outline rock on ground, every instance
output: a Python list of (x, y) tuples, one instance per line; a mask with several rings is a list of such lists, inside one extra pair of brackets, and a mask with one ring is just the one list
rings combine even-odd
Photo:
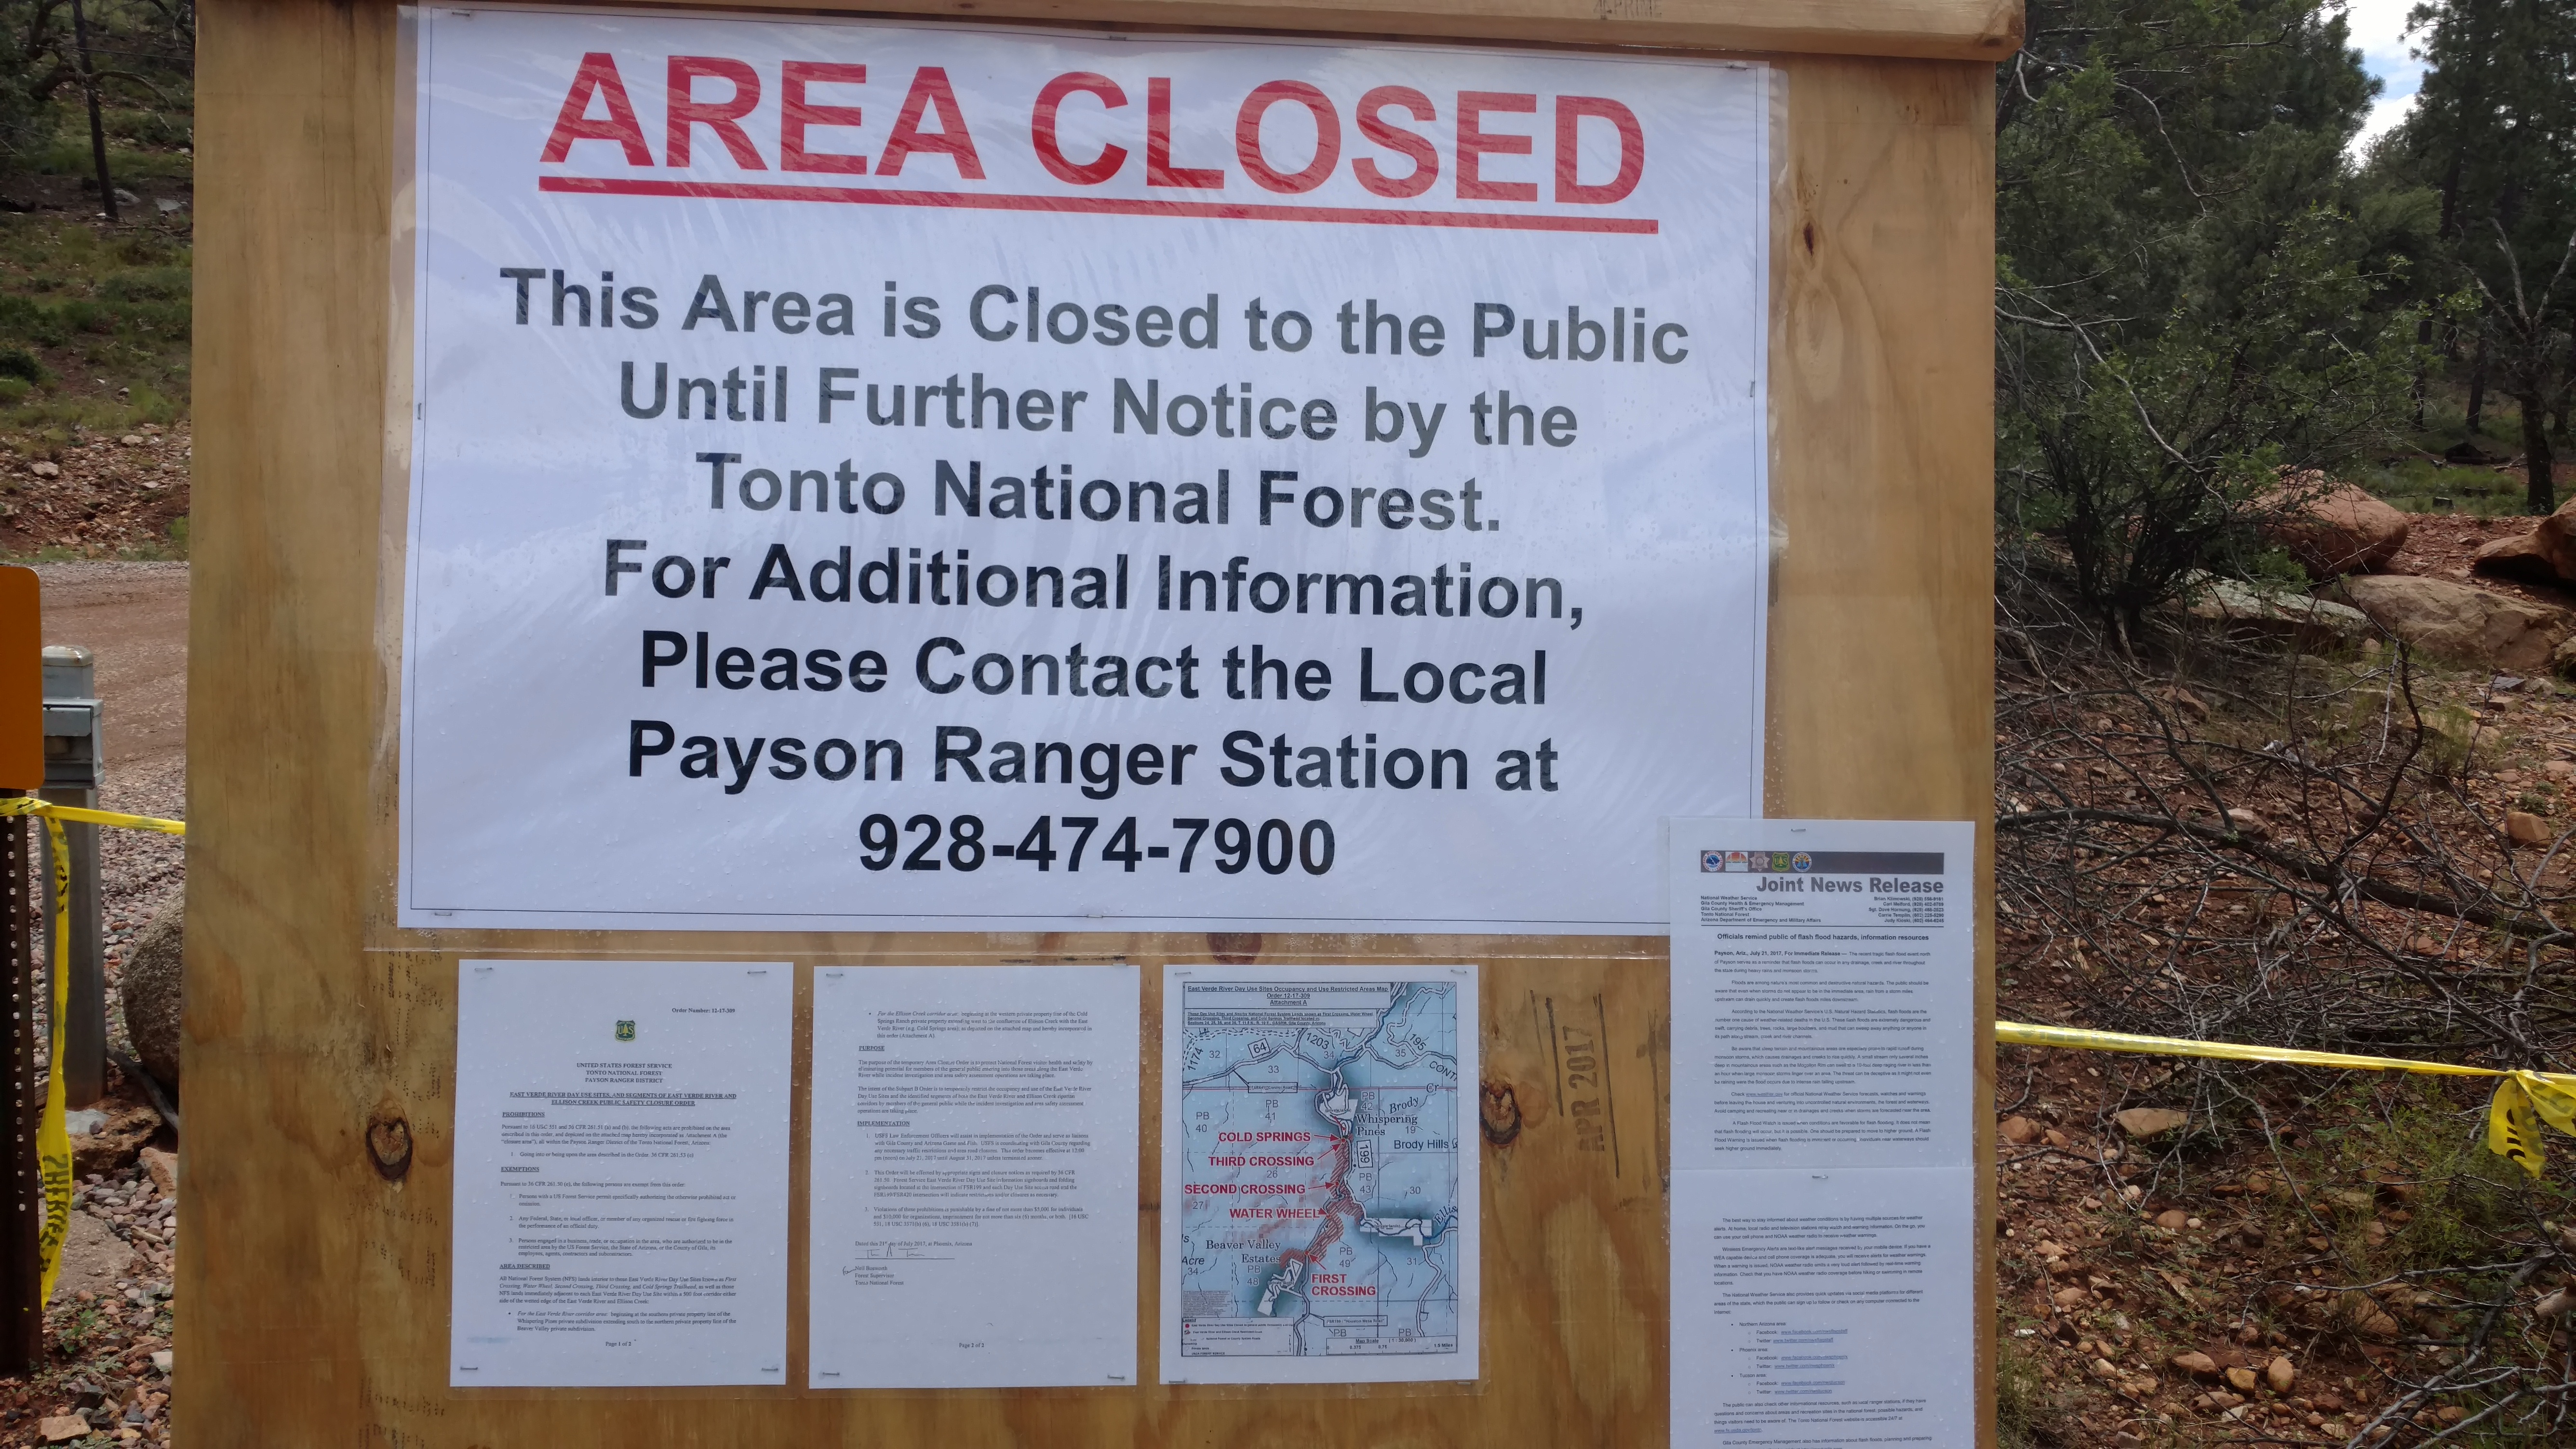
[(2404, 547), (2411, 529), (2407, 515), (2357, 486), (2330, 482), (2311, 471), (2297, 476), (2261, 504), (2276, 510), (2262, 526), (2264, 534), (2287, 551), (2316, 579), (2384, 569)]
[(139, 1063), (155, 1078), (175, 1089), (180, 1083), (181, 1055), (181, 1014), (184, 980), (182, 941), (184, 894), (172, 898), (135, 939), (123, 962), (120, 975), (125, 1023)]
[(2183, 1126), (2190, 1120), (2185, 1112), (2167, 1108), (2139, 1107), (2124, 1110), (2114, 1115), (2114, 1120), (2122, 1130), (2132, 1137), (2142, 1139), (2154, 1137)]
[(2525, 673), (2546, 671), (2558, 644), (2576, 630), (2576, 615), (2461, 584), (2408, 576), (2356, 576), (2343, 583), (2354, 604), (2389, 632), (2432, 655)]
[(2576, 582), (2576, 500), (2572, 500), (2542, 520), (2531, 532), (2500, 538), (2478, 549), (2471, 566), (2478, 572), (2542, 583)]
[(81, 1291), (104, 1295), (115, 1292), (116, 1283), (130, 1274), (136, 1258), (134, 1250), (105, 1223), (87, 1212), (72, 1212), (52, 1301), (58, 1303), (74, 1300)]
[(2357, 642), (2369, 632), (2370, 619), (2357, 609), (2295, 590), (2260, 588), (2238, 581), (2201, 573), (2186, 582), (2187, 615), (2200, 623), (2220, 626), (2241, 637), (2287, 639), (2303, 648), (2316, 649)]

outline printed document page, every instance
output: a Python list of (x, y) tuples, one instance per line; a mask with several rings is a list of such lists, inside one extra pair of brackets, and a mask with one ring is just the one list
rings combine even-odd
[(1966, 1445), (1975, 1439), (1972, 1182), (1966, 1168), (1836, 1170), (1740, 1170), (1675, 1172), (1672, 1202), (1672, 1443), (1676, 1446)]
[(1477, 1379), (1479, 1280), (1477, 969), (1470, 965), (1168, 967), (1164, 990), (1164, 1144), (1161, 1374), (1165, 1383), (1350, 1383)]
[(820, 968), (815, 972), (810, 1283), (810, 1385), (819, 1388), (932, 1388), (1124, 1385), (1135, 1383), (1140, 971), (1118, 966)]
[(1976, 999), (1974, 830), (1970, 823), (1673, 819), (1669, 844), (1673, 1015), (1672, 1420), (1675, 1445), (1952, 1444), (1973, 1438), (1974, 1074)]
[(1677, 819), (1671, 822), (1675, 1168), (1965, 1165), (1970, 1158), (1974, 1031), (1974, 834), (1967, 823)]
[(469, 960), (460, 963), (450, 1386), (647, 1386), (784, 1384), (793, 969), (787, 963)]

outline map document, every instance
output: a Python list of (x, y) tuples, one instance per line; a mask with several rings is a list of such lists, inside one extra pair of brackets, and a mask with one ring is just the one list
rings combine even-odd
[(816, 1388), (977, 1388), (1135, 1384), (1140, 970), (1134, 966), (818, 967), (814, 984), (809, 1386)]
[(1164, 1383), (1330, 1383), (1467, 1380), (1479, 1377), (1479, 1203), (1473, 1089), (1477, 1079), (1477, 969), (1470, 966), (1167, 968), (1164, 998), (1164, 1231), (1160, 1344)]

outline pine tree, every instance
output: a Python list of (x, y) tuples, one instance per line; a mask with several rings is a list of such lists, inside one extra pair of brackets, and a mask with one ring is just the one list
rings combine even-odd
[(2285, 471), (2330, 467), (2388, 436), (2405, 410), (2415, 330), (2405, 272), (2434, 225), (2429, 199), (2358, 187), (2342, 154), (2373, 94), (2339, 17), (2317, 0), (2034, 0), (2024, 51), (1999, 69), (1998, 488), (2005, 546), (2040, 564), (2061, 553), (2078, 594), (2110, 619), (2131, 623), (2193, 570), (2246, 553), (2252, 520)]
[(2528, 511), (2547, 513), (2556, 506), (2550, 416), (2564, 417), (2576, 371), (2576, 0), (2450, 0), (2418, 7), (2411, 18), (2428, 68), (2416, 108), (2373, 157), (2375, 173), (2434, 186), (2441, 196), (2440, 250), (2443, 268), (2476, 299), (2466, 327), (2475, 349), (2470, 380), (2473, 421), (2490, 378), (2520, 410)]

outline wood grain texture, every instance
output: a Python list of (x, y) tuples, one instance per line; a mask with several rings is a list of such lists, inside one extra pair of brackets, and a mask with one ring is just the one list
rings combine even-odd
[[(382, 0), (211, 0), (201, 15), (196, 558), (191, 642), (190, 1191), (182, 1206), (176, 1430), (193, 1449), (291, 1445), (480, 1449), (829, 1444), (1350, 1446), (1653, 1445), (1666, 1440), (1669, 1013), (1664, 944), (1656, 939), (403, 932), (391, 926), (393, 679), (399, 491), (387, 491), (395, 198), (397, 24)], [(1484, 1152), (1484, 1377), (1476, 1385), (852, 1393), (787, 1390), (449, 1391), (446, 1360), (456, 961), (464, 955), (790, 959), (798, 963), (800, 1024), (815, 965), (1126, 959), (1146, 967), (1137, 1303), (1146, 1378), (1157, 1355), (1160, 965), (1212, 961), (1481, 961), (1486, 1087), (1511, 1094), (1522, 1130)], [(1790, 58), (1775, 255), (1775, 505), (1790, 528), (1771, 640), (1769, 809), (1776, 814), (1988, 818), (1991, 70), (1972, 64)], [(803, 1380), (803, 1084), (800, 1054), (789, 1381)], [(1570, 1094), (1557, 1062), (1575, 1030), (1606, 1043), (1604, 1090)], [(1579, 1148), (1571, 1108), (1596, 1101), (1615, 1128), (1599, 1152)]]
[[(1063, 24), (1318, 32), (1597, 46), (1626, 46), (1999, 62), (2020, 48), (2024, 21), (2022, 0), (1411, 0), (1401, 7), (1375, 7), (1344, 0), (874, 0), (866, 9), (874, 13)], [(834, 0), (775, 0), (764, 9), (848, 11)]]
[[(1786, 171), (1775, 198), (1770, 386), (1774, 421), (1773, 509), (1788, 538), (1775, 570), (1766, 701), (1766, 811), (1784, 817), (1969, 819), (1978, 822), (1976, 1162), (1993, 1161), (1992, 681), (1993, 72), (1983, 65), (1894, 65), (1821, 59), (1789, 63)], [(1993, 1443), (1993, 1295), (1977, 1295), (1981, 1442)], [(1975, 1282), (1993, 1283), (1993, 1176), (1979, 1172)]]

